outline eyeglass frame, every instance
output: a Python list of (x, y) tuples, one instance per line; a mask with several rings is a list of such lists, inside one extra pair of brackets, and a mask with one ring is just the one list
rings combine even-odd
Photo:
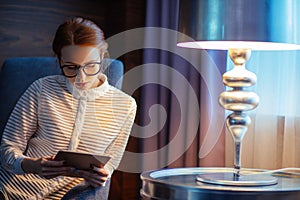
[[(90, 62), (83, 64), (85, 65), (70, 64), (60, 65), (60, 67), (64, 76), (68, 78), (72, 78), (77, 76), (80, 69), (81, 68), (82, 68), (85, 75), (88, 76), (94, 76), (96, 75), (101, 71), (102, 67), (102, 61), (100, 62)], [(89, 64), (98, 64), (100, 66), (98, 71), (95, 73), (91, 74), (87, 74), (84, 69), (86, 65), (88, 65)], [(63, 68), (67, 67), (70, 66), (75, 66), (77, 71), (76, 75), (71, 76), (67, 76), (64, 71)]]

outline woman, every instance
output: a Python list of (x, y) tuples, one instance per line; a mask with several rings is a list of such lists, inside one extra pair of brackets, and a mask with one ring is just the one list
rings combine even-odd
[[(35, 81), (27, 90), (20, 99), (14, 109), (4, 131), (1, 144), (0, 190), (2, 194), (2, 198), (9, 199), (70, 199), (73, 194), (82, 199), (79, 195), (83, 195), (97, 199), (106, 199), (108, 194), (109, 180), (113, 172), (118, 166), (125, 149), (135, 117), (136, 109), (136, 103), (134, 99), (121, 91), (108, 84), (107, 78), (102, 72), (105, 66), (104, 59), (107, 54), (107, 44), (104, 39), (103, 33), (97, 25), (90, 21), (79, 17), (68, 20), (58, 27), (52, 46), (60, 64), (63, 75), (48, 76)], [(64, 165), (64, 161), (52, 160), (59, 150), (65, 150), (106, 155), (112, 158), (103, 166), (93, 166), (92, 171), (78, 170)], [(76, 185), (75, 189), (70, 189)]]

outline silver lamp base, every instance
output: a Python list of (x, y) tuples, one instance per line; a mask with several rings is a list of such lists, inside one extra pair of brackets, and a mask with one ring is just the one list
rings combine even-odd
[(196, 176), (196, 180), (204, 183), (221, 185), (234, 186), (264, 186), (273, 185), (277, 184), (278, 180), (278, 179), (270, 175), (266, 174), (256, 174), (242, 175), (236, 176), (232, 173), (228, 172), (220, 172), (216, 173), (206, 173), (200, 174)]

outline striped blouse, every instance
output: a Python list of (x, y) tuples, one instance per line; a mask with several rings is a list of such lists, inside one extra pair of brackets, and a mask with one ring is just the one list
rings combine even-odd
[(64, 76), (57, 75), (42, 78), (34, 82), (26, 91), (22, 96), (16, 105), (9, 119), (3, 134), (0, 151), (0, 190), (8, 199), (43, 199), (56, 192), (60, 189), (79, 182), (78, 178), (64, 177), (63, 176), (47, 180), (35, 174), (25, 174), (21, 167), (22, 159), (26, 157), (38, 157), (55, 155), (60, 150), (67, 150), (107, 155), (111, 157), (108, 163), (104, 166), (109, 173), (111, 175), (118, 166), (123, 155), (130, 133), (134, 121), (136, 110), (136, 103), (134, 99), (123, 92), (108, 84), (106, 76), (104, 75), (99, 76), (103, 83), (100, 87), (87, 90), (79, 90), (70, 83)]

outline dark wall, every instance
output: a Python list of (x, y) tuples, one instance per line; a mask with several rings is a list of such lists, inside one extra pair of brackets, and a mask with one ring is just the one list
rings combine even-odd
[(0, 50), (1, 48), (0, 57), (1, 65), (5, 58), (17, 56), (49, 56), (53, 55), (51, 48), (51, 43), (57, 26), (70, 16), (83, 16), (92, 19), (104, 29), (106, 28), (106, 15), (109, 5), (108, 1), (94, 0), (85, 1), (79, 0), (53, 0), (49, 1), (31, 0), (0, 0)]
[[(73, 16), (81, 16), (95, 21), (103, 30), (107, 38), (126, 30), (144, 26), (145, 16), (145, 0), (53, 0), (0, 0), (0, 67), (6, 58), (11, 57), (46, 56), (53, 56), (51, 45), (57, 26), (66, 19)], [(110, 195), (110, 199), (126, 200), (131, 199), (139, 199), (139, 195), (140, 183), (139, 174), (134, 174), (117, 171), (113, 175)], [(118, 58), (124, 62), (125, 72), (142, 63), (142, 51), (131, 52)], [(130, 138), (127, 148), (131, 151), (137, 150), (138, 144), (134, 138)], [(138, 103), (139, 95), (138, 90), (134, 96)], [(136, 121), (140, 118), (137, 116)]]

